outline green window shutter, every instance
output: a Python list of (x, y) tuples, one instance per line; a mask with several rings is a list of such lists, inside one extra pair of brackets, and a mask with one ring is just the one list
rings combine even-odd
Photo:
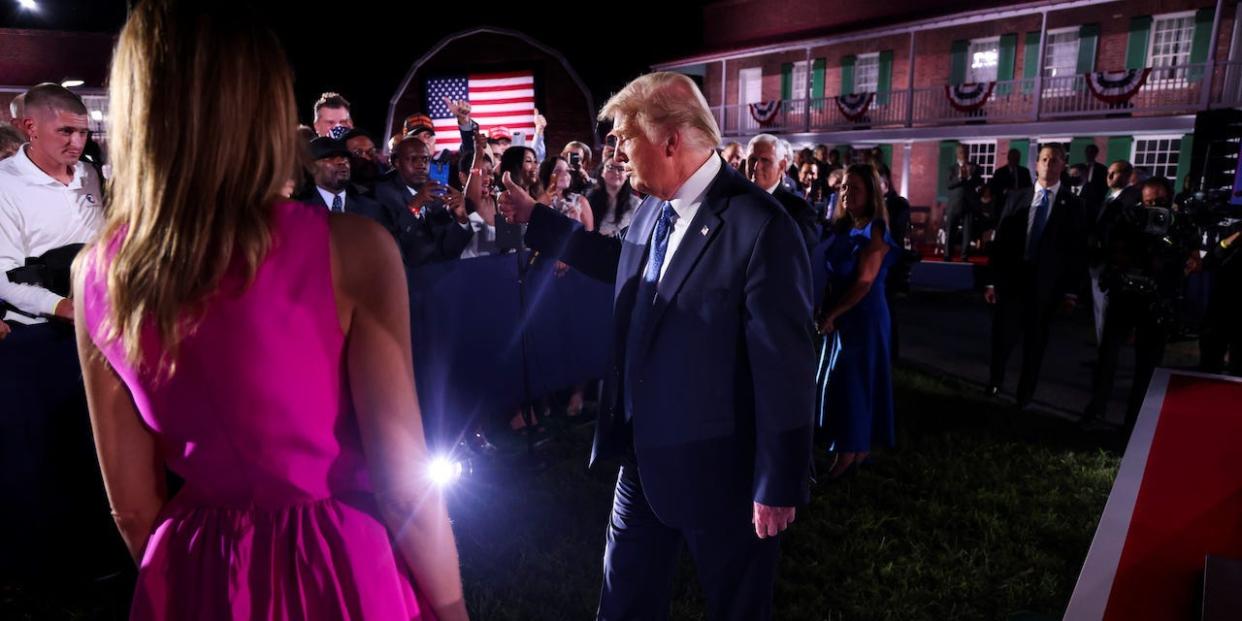
[(1034, 88), (1034, 84), (1033, 79), (1037, 77), (1039, 62), (1039, 54), (1041, 33), (1036, 31), (1026, 33), (1024, 45), (1023, 74), (1023, 78), (1029, 80), (1023, 84), (1023, 92), (1028, 93), (1032, 92)]
[(1084, 24), (1079, 31), (1079, 44), (1076, 70), (1079, 75), (1095, 71), (1096, 56), (1100, 30), (1099, 24)]
[[(1000, 35), (999, 42), (997, 76), (997, 82), (1007, 82), (1014, 79), (1016, 58), (1017, 37), (1016, 33)], [(998, 84), (996, 90), (998, 95), (1008, 95), (1012, 90), (1012, 84)]]
[(1131, 19), (1126, 54), (1126, 69), (1140, 69), (1147, 66), (1147, 49), (1152, 21), (1152, 16), (1136, 16)]
[(1110, 166), (1113, 161), (1122, 160), (1130, 161), (1131, 155), (1133, 138), (1130, 136), (1115, 136), (1109, 138), (1107, 149), (1107, 162), (1103, 163)]
[(939, 155), (937, 171), (937, 202), (942, 203), (947, 203), (947, 194), (949, 179), (949, 168), (956, 160), (956, 155), (957, 141), (949, 140), (939, 142)]
[(781, 66), (781, 100), (788, 101), (794, 99), (792, 91), (793, 73), (793, 63), (783, 63)]
[(854, 92), (854, 72), (856, 61), (856, 56), (852, 55), (847, 55), (842, 58), (842, 79), (841, 94), (846, 95)]
[(1026, 166), (1029, 158), (1029, 151), (1030, 143), (1029, 139), (1018, 139), (1009, 141), (1009, 149), (1017, 149), (1020, 153), (1019, 165)]
[(811, 83), (812, 108), (817, 110), (822, 108), (822, 102), (824, 95), (826, 64), (826, 59), (822, 58), (817, 58), (812, 62)]
[(1193, 148), (1193, 134), (1186, 134), (1181, 137), (1178, 163), (1176, 175), (1174, 182), (1174, 192), (1179, 193), (1185, 190), (1183, 180), (1190, 172)]
[(879, 52), (878, 63), (877, 91), (876, 100), (876, 104), (883, 105), (888, 103), (892, 77), (893, 53), (890, 49)]
[[(1206, 62), (1211, 44), (1211, 32), (1214, 19), (1214, 8), (1201, 8), (1195, 13), (1194, 30), (1189, 61), (1192, 65), (1201, 65)], [(1201, 79), (1204, 73), (1204, 68), (1200, 66), (1190, 68), (1187, 73), (1188, 79), (1195, 80)]]
[(967, 56), (969, 48), (969, 41), (965, 40), (957, 40), (952, 43), (951, 50), (951, 63), (950, 84), (961, 84), (965, 82), (967, 70)]
[(889, 169), (891, 175), (893, 156), (893, 145), (888, 143), (878, 145), (882, 153), (882, 163)]
[(1069, 146), (1067, 166), (1076, 163), (1085, 162), (1085, 147), (1090, 144), (1094, 144), (1094, 139), (1087, 137), (1073, 137)]

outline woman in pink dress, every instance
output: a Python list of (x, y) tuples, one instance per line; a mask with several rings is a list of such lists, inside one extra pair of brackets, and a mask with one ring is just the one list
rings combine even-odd
[[(130, 615), (136, 619), (466, 619), (455, 542), (442, 497), (427, 475), (428, 458), (414, 386), (406, 287), (399, 253), (390, 235), (375, 222), (283, 200), (279, 192), (295, 171), (298, 148), (291, 72), (275, 37), (235, 4), (154, 0), (137, 4), (119, 38), (110, 80), (112, 178), (106, 224), (97, 244), (83, 253), (75, 271), (76, 327), (97, 449), (115, 520), (140, 570)], [(186, 481), (170, 499), (163, 477), (166, 467)]]

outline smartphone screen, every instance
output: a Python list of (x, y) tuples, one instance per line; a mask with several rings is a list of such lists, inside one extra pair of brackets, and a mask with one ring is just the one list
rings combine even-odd
[(445, 186), (449, 185), (449, 165), (445, 162), (433, 162), (430, 164), (429, 175), (429, 179)]

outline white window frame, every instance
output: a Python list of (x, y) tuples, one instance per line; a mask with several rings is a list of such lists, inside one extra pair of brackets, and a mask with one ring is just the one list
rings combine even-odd
[[(1187, 84), (1185, 68), (1189, 63), (1194, 34), (1194, 10), (1168, 13), (1153, 16), (1147, 44), (1147, 51), (1146, 66), (1153, 69), (1148, 81), (1143, 88), (1154, 88), (1158, 89), (1179, 88), (1183, 87)], [(1160, 69), (1154, 66), (1157, 25), (1162, 21), (1181, 20), (1190, 18), (1189, 39), (1186, 43), (1185, 54), (1185, 61), (1180, 64), (1165, 65), (1161, 67), (1181, 67)]]
[[(1046, 34), (1045, 55), (1042, 61), (1043, 83), (1042, 97), (1059, 97), (1069, 95), (1074, 92), (1074, 85), (1077, 80), (1077, 62), (1081, 44), (1080, 27), (1074, 26), (1070, 27), (1049, 30)], [(1060, 75), (1049, 75), (1049, 70), (1055, 68), (1049, 66), (1049, 56), (1052, 51), (1052, 37), (1067, 34), (1074, 34), (1074, 43), (1073, 66), (1067, 73)]]
[[(967, 48), (966, 69), (965, 81), (969, 83), (996, 81), (999, 64), (999, 36), (992, 36), (983, 38), (971, 39)], [(997, 63), (992, 67), (990, 79), (980, 80), (973, 65), (974, 65), (974, 57), (976, 53), (975, 48), (980, 47), (987, 46), (996, 48), (997, 58)]]
[[(758, 103), (763, 101), (762, 90), (763, 76), (761, 67), (752, 67), (750, 68), (740, 68), (738, 74), (738, 106), (745, 106), (751, 103)], [(748, 91), (753, 91), (757, 92), (757, 96), (752, 99), (748, 96)], [(754, 86), (753, 90), (748, 87)]]
[(791, 100), (797, 101), (807, 99), (809, 90), (809, 63), (804, 60), (794, 62), (791, 74)]
[[(1177, 183), (1177, 168), (1180, 161), (1181, 144), (1182, 134), (1152, 134), (1150, 135), (1136, 135), (1132, 137), (1130, 156), (1130, 162), (1137, 168), (1143, 168), (1153, 176), (1158, 176), (1154, 166), (1162, 166), (1168, 174), (1161, 175), (1175, 184)], [(1170, 148), (1176, 143), (1176, 148), (1172, 148), (1166, 151), (1170, 156), (1164, 164), (1143, 162), (1138, 161), (1138, 151), (1139, 143), (1145, 141), (1160, 141), (1165, 140), (1170, 141)], [(1174, 162), (1168, 161), (1174, 159), (1179, 160)], [(1158, 155), (1161, 151), (1155, 150)]]
[[(997, 148), (998, 144), (995, 139), (973, 139), (971, 140), (960, 140), (959, 144), (967, 147), (967, 156), (969, 161), (979, 167), (981, 176), (985, 182), (989, 182), (996, 169), (997, 157)], [(991, 163), (989, 165), (979, 160), (980, 155), (986, 156), (979, 147), (985, 147), (990, 146), (990, 155)]]
[[(878, 88), (879, 76), (879, 52), (860, 54), (856, 56), (854, 74), (854, 92), (858, 93), (871, 92), (876, 92)], [(860, 79), (862, 73), (861, 69), (865, 64), (869, 66), (868, 75), (873, 75), (874, 79), (864, 87), (863, 83)], [(874, 72), (870, 72), (870, 67), (874, 67)]]

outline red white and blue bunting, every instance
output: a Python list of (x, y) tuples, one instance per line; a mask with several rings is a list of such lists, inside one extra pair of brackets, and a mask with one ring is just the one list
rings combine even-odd
[(1086, 74), (1087, 85), (1093, 96), (1106, 103), (1115, 105), (1127, 103), (1144, 85), (1150, 73), (1151, 68), (1142, 68), (1119, 71), (1091, 72)]
[(753, 119), (763, 127), (768, 127), (772, 125), (776, 116), (779, 112), (781, 105), (780, 99), (749, 104), (750, 113)]
[(851, 122), (857, 122), (865, 119), (871, 105), (874, 100), (875, 92), (868, 92), (866, 93), (856, 93), (841, 95), (836, 98), (836, 104), (841, 113)]
[(991, 98), (996, 82), (978, 82), (945, 86), (945, 94), (953, 108), (960, 112), (973, 112), (980, 109)]

